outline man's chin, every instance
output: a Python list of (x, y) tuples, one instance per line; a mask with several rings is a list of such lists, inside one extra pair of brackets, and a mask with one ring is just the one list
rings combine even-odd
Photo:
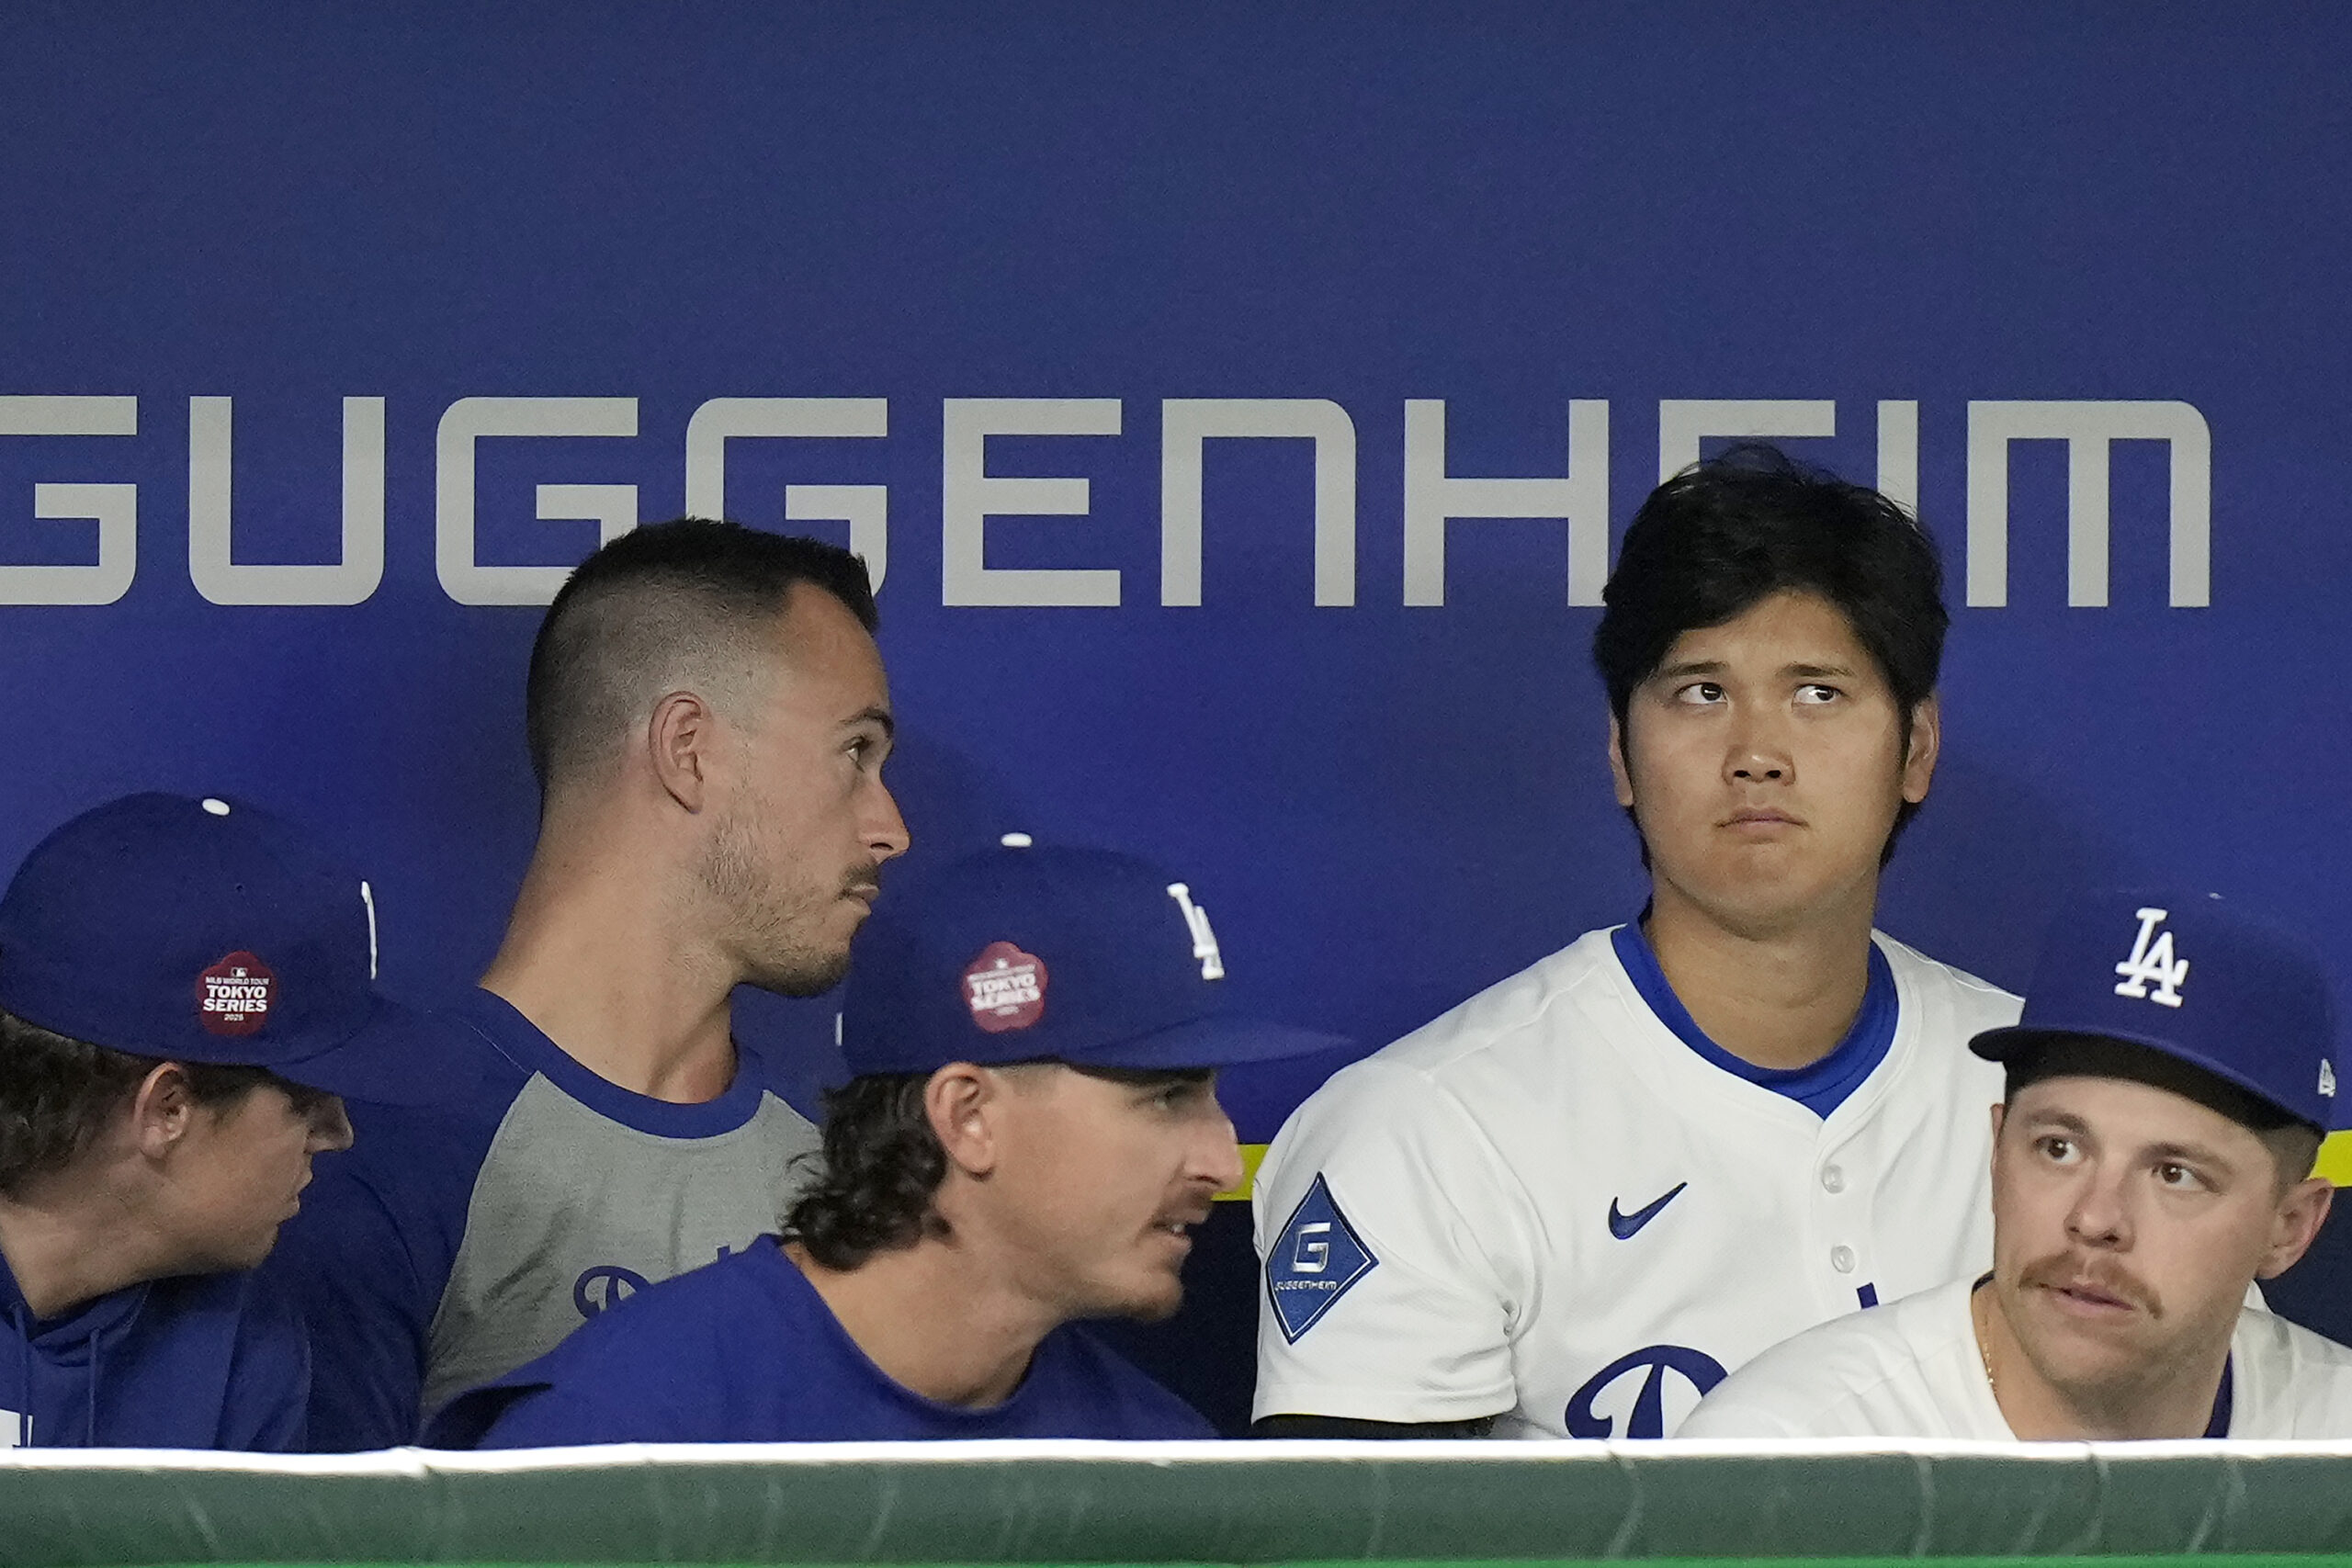
[(823, 995), (837, 987), (846, 976), (851, 963), (846, 946), (836, 955), (820, 959), (813, 956), (762, 970), (745, 977), (744, 983), (775, 995), (789, 998), (808, 998)]

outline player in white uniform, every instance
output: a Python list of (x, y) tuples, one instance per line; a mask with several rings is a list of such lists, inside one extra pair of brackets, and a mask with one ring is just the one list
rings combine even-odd
[(1810, 1437), (2073, 1439), (2352, 1438), (2352, 1350), (2245, 1303), (2248, 1285), (2291, 1267), (2314, 1237), (2332, 1202), (2333, 1184), (2309, 1174), (2334, 1101), (2333, 1025), (2326, 970), (2302, 945), (2205, 897), (2137, 894), (2090, 897), (2061, 917), (2030, 987), (2021, 1025), (1979, 1037), (1974, 1050), (2007, 1065), (2007, 1100), (1994, 1114), (1995, 1266), (1881, 1309), (1822, 1325), (1763, 1354), (1706, 1397), (1678, 1435), (1695, 1438)]
[(1886, 499), (1752, 447), (1699, 466), (1655, 491), (1628, 530), (1594, 649), (1612, 707), (1609, 760), (1652, 872), (1653, 901), (1639, 922), (1592, 933), (1334, 1077), (1296, 1112), (1270, 1150), (1254, 1191), (1257, 1241), (1267, 1276), (1254, 1411), (1260, 1434), (1664, 1437), (1731, 1368), (1813, 1324), (1980, 1269), (1991, 1258), (1984, 1109), (1999, 1097), (1999, 1075), (1963, 1048), (1970, 1036), (2016, 1018), (2016, 999), (1871, 931), (1880, 871), (1896, 831), (1927, 794), (1939, 739), (1935, 684), (1946, 622), (1934, 549), (1914, 522)]

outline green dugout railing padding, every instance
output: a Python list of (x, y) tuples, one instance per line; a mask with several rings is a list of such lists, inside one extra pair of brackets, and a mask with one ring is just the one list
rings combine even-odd
[(148, 1452), (17, 1454), (0, 1459), (0, 1563), (80, 1564), (410, 1562), (1211, 1563), (1644, 1559), (1871, 1558), (2352, 1553), (2352, 1445), (1934, 1446), (1431, 1443), (1000, 1444), (571, 1450), (523, 1455), (386, 1454), (278, 1460)]

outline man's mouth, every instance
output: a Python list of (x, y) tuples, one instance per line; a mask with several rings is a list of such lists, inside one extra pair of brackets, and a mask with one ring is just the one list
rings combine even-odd
[(1722, 825), (1729, 827), (1798, 826), (1802, 823), (1790, 813), (1773, 807), (1746, 807), (1732, 813)]

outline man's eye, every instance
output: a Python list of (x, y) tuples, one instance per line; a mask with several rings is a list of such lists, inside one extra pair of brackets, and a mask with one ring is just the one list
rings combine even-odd
[(1698, 682), (1679, 688), (1674, 694), (1676, 702), (1696, 705), (1713, 704), (1724, 700), (1724, 689), (1717, 683), (1707, 682)]
[(1801, 705), (1824, 705), (1837, 700), (1842, 694), (1837, 687), (1816, 682), (1801, 685), (1796, 692), (1796, 699)]
[(2076, 1153), (2071, 1138), (2058, 1135), (2045, 1135), (2037, 1141), (2037, 1147), (2044, 1157), (2054, 1163), (2069, 1163)]
[(2201, 1185), (2199, 1176), (2192, 1168), (2177, 1162), (2162, 1162), (2155, 1167), (2155, 1173), (2160, 1182), (2167, 1188), (2183, 1189)]

